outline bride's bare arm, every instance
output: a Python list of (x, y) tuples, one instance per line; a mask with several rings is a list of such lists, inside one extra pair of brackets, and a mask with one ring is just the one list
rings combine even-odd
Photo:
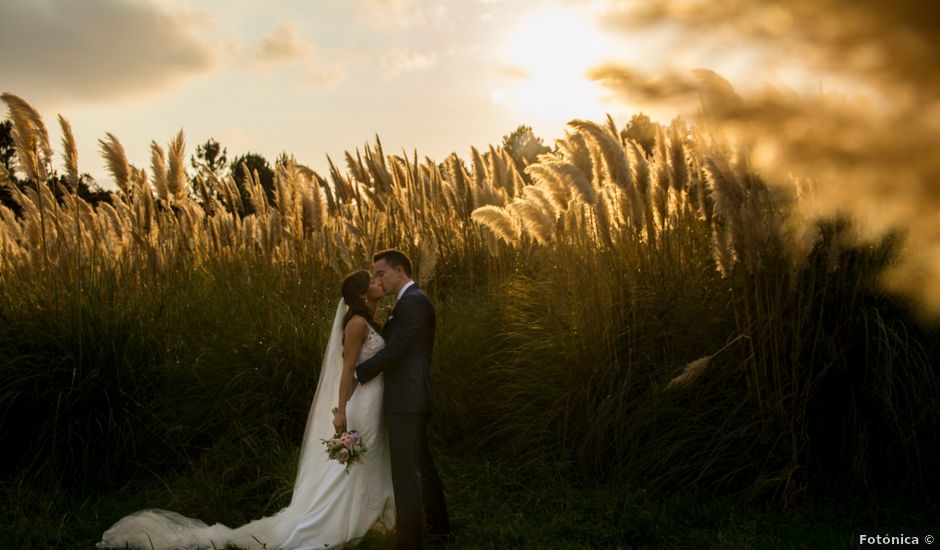
[(346, 427), (346, 405), (356, 388), (357, 383), (354, 377), (355, 367), (362, 348), (368, 335), (368, 323), (363, 317), (357, 315), (350, 319), (344, 331), (343, 367), (340, 379), (338, 409), (333, 422), (337, 432), (343, 431)]

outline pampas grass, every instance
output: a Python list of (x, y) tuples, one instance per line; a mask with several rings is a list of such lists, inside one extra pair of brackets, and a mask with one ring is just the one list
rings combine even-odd
[[(187, 177), (182, 131), (164, 149), (152, 142), (149, 173), (129, 164), (115, 135), (100, 142), (120, 192), (92, 206), (67, 189), (58, 200), (45, 184), (51, 154), (38, 113), (16, 97), (4, 96), (14, 121), (20, 169), (31, 181), (7, 184), (20, 212), (2, 208), (0, 295), (0, 344), (0, 407), (27, 421), (12, 434), (4, 462), (22, 477), (58, 474), (74, 463), (81, 481), (119, 483), (140, 474), (212, 459), (218, 442), (242, 439), (255, 461), (268, 440), (283, 445), (299, 432), (315, 380), (328, 312), (335, 307), (337, 285), (346, 271), (369, 266), (375, 249), (398, 246), (414, 258), (419, 281), (441, 308), (434, 372), (439, 411), (434, 437), (469, 455), (498, 453), (520, 464), (559, 460), (597, 478), (665, 491), (688, 487), (788, 503), (828, 490), (885, 491), (876, 471), (885, 466), (911, 493), (938, 487), (928, 459), (937, 450), (938, 378), (930, 367), (940, 356), (936, 335), (915, 325), (900, 306), (877, 292), (877, 276), (899, 249), (856, 244), (848, 227), (799, 221), (800, 194), (772, 187), (750, 169), (746, 154), (678, 122), (660, 134), (649, 158), (634, 141), (622, 141), (613, 122), (573, 121), (566, 136), (521, 172), (505, 149), (472, 148), (467, 166), (454, 154), (441, 164), (414, 154), (386, 155), (379, 141), (345, 157), (345, 173), (330, 160), (328, 178), (289, 158), (275, 166), (273, 195), (246, 166), (230, 175), (199, 173)], [(841, 468), (836, 450), (824, 444), (828, 418), (837, 418), (856, 468)], [(68, 179), (78, 173), (73, 140), (65, 139)], [(741, 342), (722, 351), (730, 335), (741, 335)], [(896, 456), (879, 452), (885, 445), (901, 450)]]
[(169, 201), (169, 181), (165, 155), (164, 151), (156, 142), (151, 141), (151, 168), (153, 176), (153, 182), (159, 198), (164, 201)]
[(113, 134), (107, 133), (107, 140), (99, 140), (102, 156), (106, 163), (107, 168), (119, 189), (126, 195), (130, 193), (131, 177), (131, 168), (128, 163), (124, 149), (118, 139)]
[[(595, 189), (599, 189), (608, 182), (623, 186), (632, 185), (632, 175), (625, 150), (619, 138), (619, 133), (609, 127), (605, 128), (590, 121), (574, 120), (568, 124), (578, 131), (590, 145), (589, 150), (595, 157), (592, 170), (592, 178)], [(613, 124), (613, 120), (608, 117), (609, 125)]]
[(473, 220), (484, 225), (491, 230), (499, 237), (508, 243), (512, 244), (519, 240), (520, 233), (518, 223), (508, 210), (498, 206), (483, 206), (474, 210), (471, 216)]
[(19, 168), (25, 172), (28, 178), (34, 181), (45, 181), (48, 177), (51, 167), (52, 151), (49, 144), (48, 133), (42, 118), (36, 110), (24, 100), (12, 94), (5, 93), (0, 97), (7, 104), (9, 118), (12, 122), (12, 136), (19, 160)]
[(73, 193), (76, 193), (79, 179), (77, 153), (75, 141), (72, 131), (71, 126), (65, 118), (60, 115), (58, 118), (62, 132), (62, 138), (63, 158), (66, 170), (67, 180)]
[(183, 199), (186, 193), (185, 156), (185, 138), (181, 129), (177, 134), (170, 142), (168, 147), (167, 178), (167, 188), (170, 194), (178, 201)]
[(683, 386), (690, 386), (700, 377), (701, 377), (709, 363), (711, 362), (712, 356), (709, 355), (691, 362), (686, 365), (681, 373), (671, 380), (666, 385), (665, 390), (674, 389)]

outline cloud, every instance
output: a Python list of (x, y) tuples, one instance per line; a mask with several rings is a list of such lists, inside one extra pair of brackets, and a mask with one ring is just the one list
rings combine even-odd
[(228, 40), (228, 53), (230, 62), (252, 71), (268, 72), (274, 70), (290, 71), (298, 75), (303, 82), (313, 88), (322, 89), (334, 88), (346, 78), (345, 66), (353, 62), (354, 57), (347, 52), (331, 52), (327, 56), (315, 44), (305, 39), (294, 25), (287, 23), (282, 23), (273, 30), (255, 43), (244, 44), (235, 40)]
[(133, 2), (114, 0), (51, 0), (40, 2), (21, 0), (0, 1), (0, 80), (6, 90), (32, 99), (98, 101), (150, 93), (167, 88), (189, 77), (210, 71), (216, 62), (213, 49), (198, 37), (198, 31), (208, 23), (204, 16), (190, 12), (170, 13), (155, 3), (143, 1)]
[(434, 53), (427, 54), (405, 49), (398, 48), (390, 51), (384, 54), (380, 57), (379, 62), (383, 75), (387, 77), (393, 77), (405, 72), (424, 70), (436, 64), (437, 62), (437, 57)]
[(641, 3), (620, 2), (600, 17), (606, 28), (630, 34), (649, 25), (660, 24), (674, 25), (685, 31), (685, 38), (705, 39), (720, 32), (736, 37), (738, 42), (729, 47), (758, 44), (773, 46), (781, 56), (796, 56), (817, 68), (864, 78), (884, 86), (899, 86), (933, 94), (940, 88), (940, 74), (936, 69), (940, 47), (940, 4), (931, 0), (911, 0), (904, 2), (829, 0), (784, 3), (744, 2), (737, 0), (645, 0)]
[(322, 90), (331, 89), (336, 87), (346, 80), (346, 73), (340, 66), (323, 66), (309, 65), (302, 70), (304, 81), (311, 86)]
[(681, 111), (689, 112), (703, 105), (710, 113), (723, 115), (741, 110), (741, 99), (729, 82), (713, 71), (705, 69), (695, 69), (687, 73), (675, 72), (653, 75), (644, 74), (625, 65), (605, 64), (590, 69), (586, 74), (587, 78), (598, 83), (606, 88), (625, 104), (664, 102)]
[(279, 26), (269, 35), (263, 38), (256, 54), (257, 59), (263, 62), (277, 62), (308, 57), (315, 49), (313, 44), (303, 39), (293, 25), (284, 23)]
[(451, 10), (442, 2), (431, 3), (419, 0), (358, 0), (356, 3), (359, 9), (357, 13), (360, 19), (377, 28), (383, 29), (392, 28), (410, 28), (431, 23), (438, 24), (447, 19), (451, 14)]

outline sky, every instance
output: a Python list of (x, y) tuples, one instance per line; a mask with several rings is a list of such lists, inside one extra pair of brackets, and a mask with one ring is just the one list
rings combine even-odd
[[(409, 152), (439, 160), (454, 152), (467, 159), (471, 148), (495, 144), (521, 124), (529, 125), (548, 143), (563, 136), (566, 122), (577, 117), (600, 121), (609, 113), (620, 126), (641, 109), (665, 123), (678, 112), (634, 102), (589, 73), (597, 65), (623, 64), (651, 71), (684, 71), (704, 65), (729, 77), (752, 82), (754, 54), (736, 50), (714, 55), (725, 39), (689, 44), (663, 25), (624, 29), (607, 23), (621, 2), (580, 0), (197, 0), (5, 0), (0, 3), (0, 88), (31, 103), (44, 117), (56, 150), (60, 139), (54, 115), (61, 114), (71, 123), (78, 145), (80, 171), (90, 173), (103, 188), (115, 188), (100, 156), (99, 141), (110, 131), (122, 142), (132, 165), (147, 168), (151, 139), (164, 146), (181, 128), (186, 136), (188, 154), (211, 137), (227, 148), (229, 159), (248, 152), (260, 153), (272, 162), (283, 151), (321, 173), (327, 172), (327, 155), (342, 165), (344, 151), (355, 151), (379, 136), (386, 153)], [(820, 85), (797, 67), (778, 63), (764, 77), (789, 79), (791, 84)]]

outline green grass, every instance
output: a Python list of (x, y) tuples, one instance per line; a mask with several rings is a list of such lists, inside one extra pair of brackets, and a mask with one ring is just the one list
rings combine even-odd
[[(853, 534), (864, 527), (891, 528), (929, 527), (940, 515), (936, 507), (906, 501), (878, 507), (864, 502), (825, 502), (786, 511), (764, 504), (743, 505), (731, 500), (685, 492), (661, 497), (638, 489), (599, 485), (584, 480), (562, 465), (530, 465), (524, 468), (504, 460), (438, 454), (439, 467), (445, 481), (453, 531), (449, 549), (553, 548), (564, 549), (618, 548), (704, 548), (727, 549), (768, 548), (853, 548)], [(259, 475), (255, 483), (234, 483), (217, 471), (191, 471), (172, 478), (140, 480), (113, 492), (94, 493), (77, 490), (6, 489), (0, 510), (0, 549), (46, 548), (65, 549), (91, 548), (103, 531), (124, 514), (147, 507), (167, 508), (211, 522), (221, 521), (231, 526), (275, 511), (289, 501), (289, 492), (273, 490)], [(375, 550), (388, 547), (390, 539), (373, 534), (366, 537), (360, 548)], [(276, 455), (285, 462), (292, 456), (287, 452)]]

